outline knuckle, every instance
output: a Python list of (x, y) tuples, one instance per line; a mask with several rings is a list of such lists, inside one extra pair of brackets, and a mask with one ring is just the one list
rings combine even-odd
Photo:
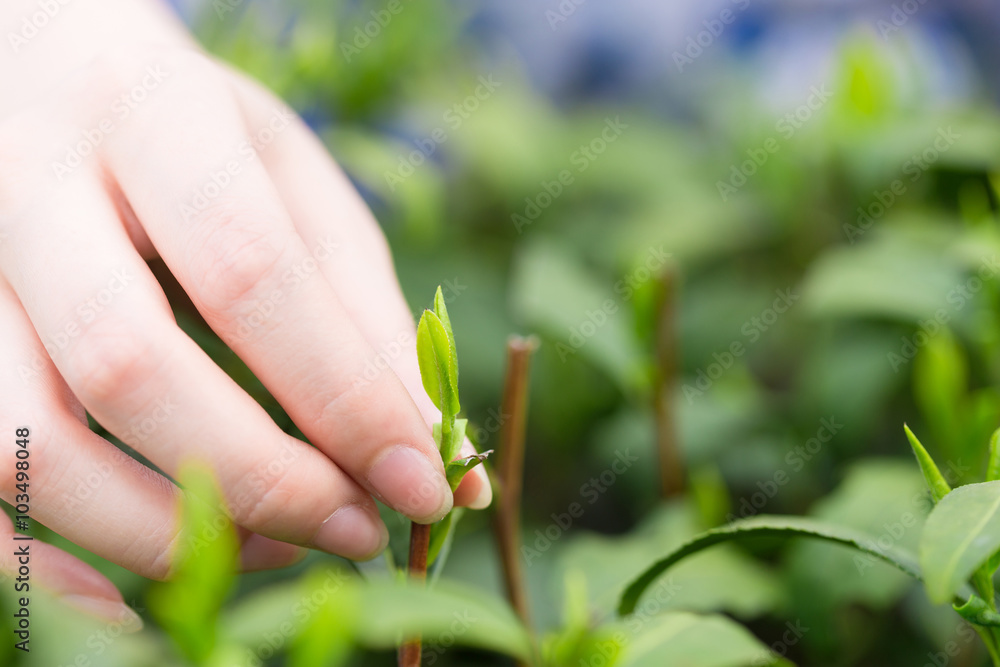
[(103, 404), (114, 398), (133, 394), (154, 376), (165, 361), (165, 354), (147, 339), (137, 333), (133, 327), (115, 317), (104, 317), (91, 324), (80, 335), (78, 340), (66, 356), (64, 367), (65, 379), (85, 404), (89, 400)]
[(319, 474), (322, 466), (296, 465), (281, 464), (276, 466), (269, 462), (260, 465), (239, 483), (235, 498), (229, 509), (238, 523), (254, 531), (293, 541), (303, 542), (310, 538), (322, 522), (333, 510), (320, 501), (313, 490), (324, 487)]
[(194, 254), (193, 278), (200, 287), (199, 297), (209, 313), (226, 319), (238, 313), (278, 286), (285, 267), (288, 262), (286, 245), (266, 224), (247, 222), (252, 216), (259, 219), (259, 214), (242, 215), (240, 209), (227, 205), (220, 205), (203, 211), (201, 226), (207, 230)]

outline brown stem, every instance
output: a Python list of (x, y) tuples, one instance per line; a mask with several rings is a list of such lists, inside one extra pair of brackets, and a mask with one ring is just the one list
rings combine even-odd
[[(422, 586), (426, 579), (428, 553), (430, 538), (431, 526), (413, 522), (411, 528), (408, 568), (410, 579)], [(422, 649), (420, 636), (405, 642), (398, 651), (398, 667), (420, 667)]]
[(656, 335), (657, 374), (654, 395), (654, 405), (657, 449), (659, 454), (660, 477), (662, 497), (668, 498), (681, 494), (684, 489), (684, 466), (678, 439), (675, 409), (675, 399), (678, 375), (677, 307), (679, 288), (679, 272), (675, 266), (668, 264), (661, 275), (661, 288)]
[(494, 531), (498, 544), (508, 599), (525, 626), (530, 627), (529, 609), (520, 558), (520, 526), (522, 489), (525, 451), (525, 436), (531, 356), (538, 346), (537, 338), (512, 336), (507, 343), (507, 364), (501, 413), (504, 418), (496, 469), (498, 497), (494, 519)]

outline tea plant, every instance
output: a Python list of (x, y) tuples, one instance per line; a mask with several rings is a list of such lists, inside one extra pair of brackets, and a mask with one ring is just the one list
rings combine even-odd
[(687, 557), (720, 543), (764, 536), (800, 537), (824, 540), (851, 548), (865, 555), (882, 560), (923, 583), (928, 598), (935, 604), (951, 603), (954, 610), (972, 626), (982, 639), (995, 667), (1000, 665), (1000, 614), (997, 609), (993, 578), (1000, 564), (1000, 428), (993, 435), (989, 444), (989, 457), (985, 482), (952, 489), (927, 451), (908, 427), (903, 426), (935, 506), (923, 528), (917, 557), (895, 545), (884, 547), (862, 533), (845, 527), (798, 517), (761, 516), (735, 521), (725, 526), (704, 532), (655, 563), (629, 584), (620, 598), (618, 611), (624, 617), (632, 613), (646, 590), (670, 568)]

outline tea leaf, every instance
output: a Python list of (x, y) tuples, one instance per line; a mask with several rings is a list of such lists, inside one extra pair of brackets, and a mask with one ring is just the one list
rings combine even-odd
[(485, 462), (493, 450), (489, 450), (483, 453), (472, 455), (446, 464), (446, 476), (453, 492), (457, 489), (459, 484), (466, 474), (478, 465)]
[(910, 429), (904, 423), (904, 429), (908, 438), (926, 482), (931, 491), (933, 499), (936, 503), (950, 493), (951, 489), (932, 458)]
[(454, 417), (460, 410), (457, 388), (457, 363), (448, 334), (440, 318), (433, 311), (425, 311), (419, 322), (417, 333), (417, 346), (418, 360), (422, 380), (425, 390), (437, 408), (442, 411), (445, 419)]
[(933, 602), (940, 603), (948, 601), (982, 564), (988, 561), (1000, 548), (1000, 481), (962, 486), (948, 494), (933, 510), (925, 525), (919, 550), (920, 564), (925, 576), (928, 596)]
[[(610, 629), (619, 629), (618, 636), (630, 637), (621, 651), (620, 667), (660, 667), (664, 665), (683, 665), (691, 667), (742, 667), (774, 665), (791, 666), (789, 662), (783, 659), (736, 622), (722, 615), (701, 615), (683, 612), (670, 612), (614, 625)], [(638, 622), (643, 624), (636, 637), (631, 637)], [(582, 664), (598, 664), (592, 662)]]
[(736, 521), (725, 526), (704, 532), (678, 548), (651, 566), (628, 585), (620, 598), (618, 608), (619, 614), (624, 616), (632, 613), (645, 590), (672, 566), (686, 557), (723, 542), (764, 536), (816, 538), (847, 546), (893, 565), (905, 573), (919, 580), (921, 576), (915, 557), (897, 548), (882, 550), (869, 535), (850, 529), (799, 517), (762, 516)]
[(990, 609), (988, 603), (978, 596), (971, 596), (965, 604), (961, 605), (952, 605), (956, 612), (971, 623), (983, 626), (1000, 626), (1000, 614)]

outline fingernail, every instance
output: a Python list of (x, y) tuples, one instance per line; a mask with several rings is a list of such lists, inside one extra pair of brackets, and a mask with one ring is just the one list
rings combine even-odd
[(60, 599), (70, 606), (89, 615), (117, 624), (126, 632), (137, 632), (143, 628), (143, 622), (136, 612), (120, 601), (79, 595), (67, 595)]
[(430, 460), (413, 447), (402, 445), (388, 450), (375, 463), (368, 475), (369, 483), (386, 504), (416, 521), (430, 523), (440, 520), (453, 508), (453, 495), (441, 469), (432, 464)]
[(469, 505), (469, 509), (480, 510), (484, 509), (491, 504), (493, 497), (492, 487), (485, 470), (480, 465), (470, 473), (476, 475), (480, 478), (481, 482), (480, 490), (475, 498)]
[(335, 511), (323, 524), (313, 540), (313, 544), (321, 550), (355, 560), (365, 560), (370, 559), (381, 553), (388, 544), (389, 536), (387, 529), (374, 511), (369, 511), (355, 504), (347, 504)]

